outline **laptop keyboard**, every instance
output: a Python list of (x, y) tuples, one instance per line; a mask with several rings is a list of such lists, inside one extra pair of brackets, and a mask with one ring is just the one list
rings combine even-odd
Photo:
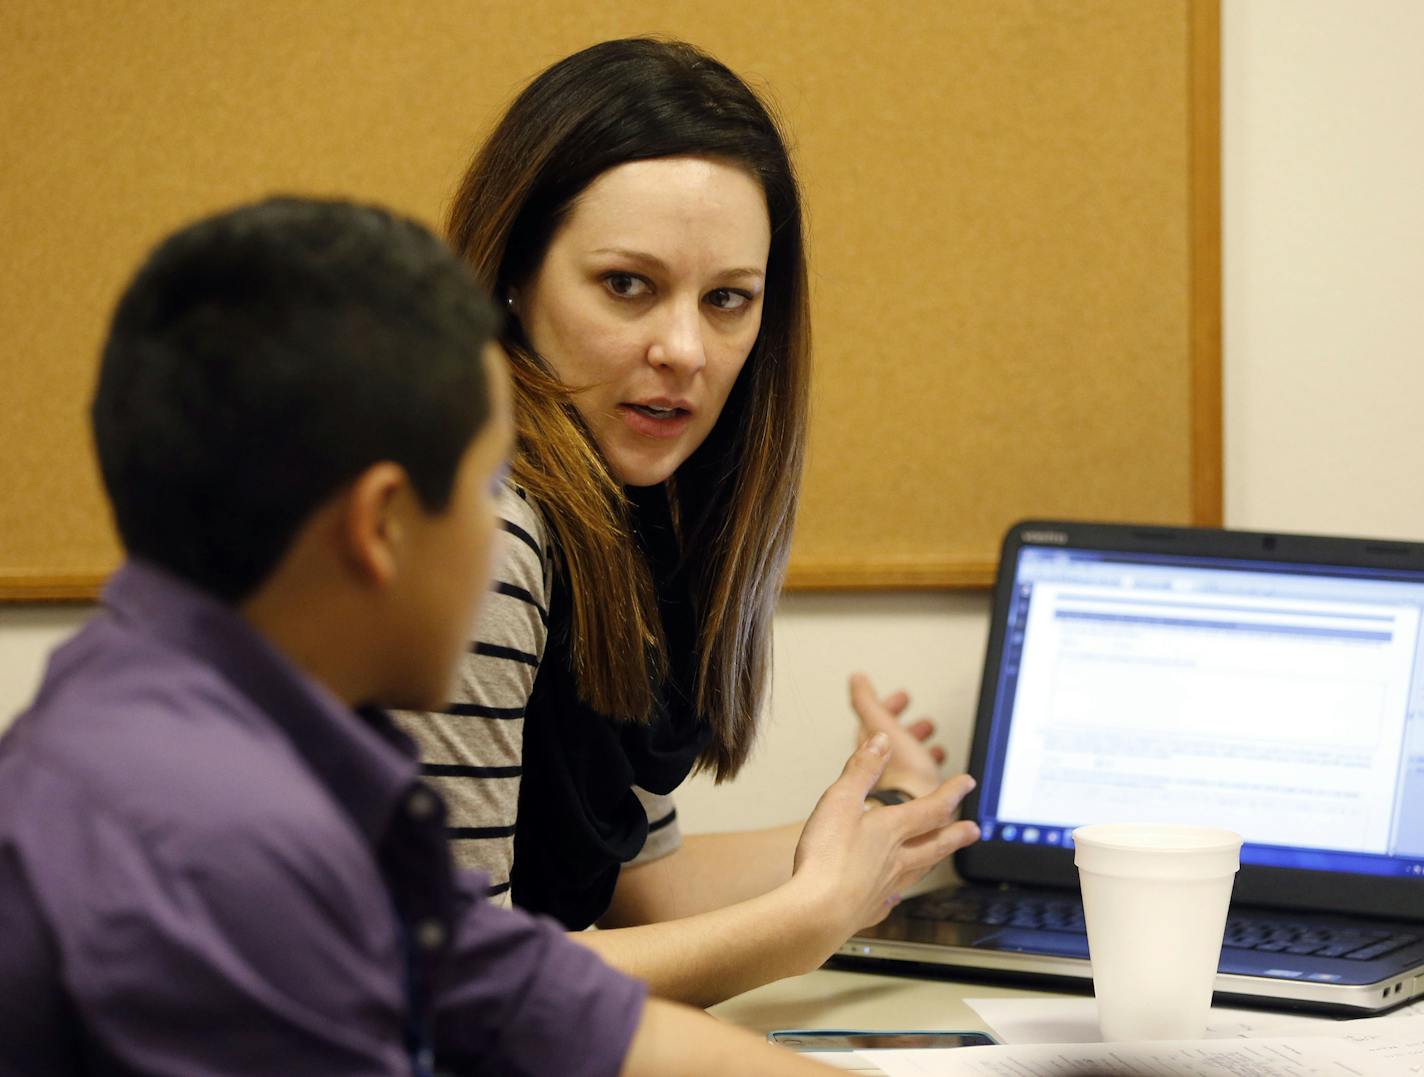
[(1362, 961), (1380, 957), (1418, 941), (1418, 936), (1393, 933), (1387, 930), (1369, 930), (1353, 928), (1329, 929), (1310, 924), (1285, 921), (1232, 918), (1228, 920), (1224, 947), (1270, 952), (1327, 957), (1340, 957)]
[(955, 892), (949, 895), (928, 895), (906, 904), (904, 910), (907, 915), (916, 918), (980, 925), (1043, 929), (1085, 933), (1081, 904), (1075, 900), (1036, 895), (1011, 895), (996, 893)]
[[(1248, 916), (1229, 917), (1223, 945), (1227, 948), (1344, 958), (1359, 961), (1372, 960), (1419, 941), (1420, 936), (1386, 930), (1347, 927), (1327, 928), (1306, 922)], [(946, 895), (931, 894), (906, 903), (904, 913), (913, 918), (971, 924), (1085, 933), (1081, 904), (1075, 899), (1046, 895), (961, 891)]]

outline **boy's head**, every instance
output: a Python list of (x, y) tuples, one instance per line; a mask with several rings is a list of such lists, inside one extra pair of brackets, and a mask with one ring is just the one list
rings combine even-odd
[(91, 411), (100, 467), (126, 550), (237, 606), (256, 601), (303, 557), (298, 587), (331, 576), (379, 598), (372, 606), (411, 647), (437, 651), (403, 683), (375, 684), (380, 703), (429, 703), (436, 666), (449, 665), (449, 621), (465, 633), (474, 596), (484, 589), (487, 564), (427, 564), (413, 558), (458, 554), (471, 541), (487, 550), (488, 490), (508, 448), (508, 398), (501, 366), (486, 350), (499, 328), (497, 316), (462, 263), (424, 227), (376, 208), (285, 197), (239, 208), (191, 225), (159, 245), (118, 302)]

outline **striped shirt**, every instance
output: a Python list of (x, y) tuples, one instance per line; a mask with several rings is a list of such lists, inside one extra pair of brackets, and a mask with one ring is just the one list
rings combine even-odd
[[(461, 662), (455, 699), (441, 712), (398, 712), (397, 721), (420, 744), (423, 776), (439, 789), (449, 809), (448, 833), (455, 862), (489, 874), (491, 901), (507, 904), (522, 770), (524, 712), (546, 647), (554, 552), (541, 514), (518, 487), (505, 483), (498, 502), (500, 530), (495, 551), (495, 580), (484, 604), (474, 638)], [(649, 818), (649, 838), (634, 864), (656, 859), (674, 851), (682, 842), (673, 800), (634, 788)]]

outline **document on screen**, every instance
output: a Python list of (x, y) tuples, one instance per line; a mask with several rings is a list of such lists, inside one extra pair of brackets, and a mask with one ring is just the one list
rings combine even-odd
[(1154, 591), (1046, 580), (1035, 587), (1023, 630), (1025, 634), (999, 810), (1000, 816), (1070, 826), (1089, 821), (1149, 819), (1229, 827), (1257, 844), (1387, 853), (1420, 618), (1418, 605)]

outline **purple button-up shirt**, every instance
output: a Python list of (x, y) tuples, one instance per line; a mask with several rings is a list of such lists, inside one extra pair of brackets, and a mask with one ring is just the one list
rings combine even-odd
[(150, 566), (130, 562), (105, 589), (105, 610), (53, 655), (36, 701), (0, 742), (0, 1075), (76, 1073), (378, 1075), (411, 1074), (422, 1043), (433, 1043), (437, 1070), (455, 1073), (615, 1074), (641, 1015), (644, 987), (607, 967), (550, 923), (484, 903), (484, 877), (452, 870), (445, 846), (443, 804), (418, 780), (413, 749), (381, 712), (356, 713), (294, 667), (228, 607)]

